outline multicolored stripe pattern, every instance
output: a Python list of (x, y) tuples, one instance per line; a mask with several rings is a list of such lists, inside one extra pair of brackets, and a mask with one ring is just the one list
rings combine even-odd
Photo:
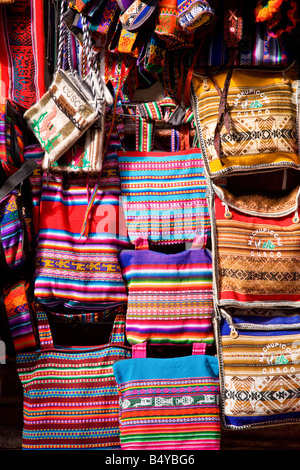
[(148, 250), (124, 250), (119, 253), (119, 259), (123, 277), (125, 281), (128, 293), (128, 299), (126, 319), (126, 332), (127, 340), (132, 344), (140, 343), (146, 341), (158, 344), (165, 344), (169, 343), (178, 344), (191, 343), (199, 341), (209, 344), (213, 343), (212, 318), (213, 307), (212, 284), (212, 262), (210, 252), (206, 249), (192, 249), (174, 254), (166, 254)]
[(170, 449), (219, 450), (220, 442), (219, 393), (218, 362), (217, 357), (207, 356), (189, 356), (185, 357), (163, 359), (149, 358), (133, 358), (128, 361), (116, 362), (113, 367), (120, 397), (120, 437), (122, 450), (157, 449)]
[(134, 151), (118, 152), (119, 165), (124, 212), (129, 237), (132, 242), (141, 237), (147, 238), (153, 242), (162, 244), (188, 241), (192, 241), (197, 232), (210, 233), (210, 221), (206, 198), (206, 189), (207, 185), (204, 173), (202, 156), (199, 149), (195, 148), (186, 151), (170, 152), (142, 152)]
[(71, 449), (120, 448), (119, 427), (118, 419), (119, 405), (117, 388), (113, 370), (113, 362), (132, 357), (130, 349), (123, 346), (124, 332), (124, 316), (117, 316), (115, 322), (110, 341), (107, 345), (92, 347), (54, 348), (46, 314), (38, 310), (37, 314), (39, 321), (41, 349), (31, 352), (18, 354), (16, 359), (18, 373), (24, 390), (23, 411), (23, 429), (22, 446), (23, 450), (32, 449)]

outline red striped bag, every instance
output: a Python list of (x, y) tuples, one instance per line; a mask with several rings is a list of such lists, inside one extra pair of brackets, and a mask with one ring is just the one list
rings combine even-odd
[(17, 371), (24, 391), (23, 412), (23, 428), (22, 445), (23, 449), (91, 449), (100, 448), (104, 449), (120, 447), (118, 414), (119, 414), (119, 404), (117, 388), (113, 370), (113, 362), (131, 357), (131, 349), (124, 345), (124, 315), (116, 315), (110, 338), (107, 344), (96, 346), (58, 346), (54, 344), (52, 334), (46, 313), (37, 304), (36, 309), (38, 325), (40, 348), (30, 352), (23, 352), (16, 355)]

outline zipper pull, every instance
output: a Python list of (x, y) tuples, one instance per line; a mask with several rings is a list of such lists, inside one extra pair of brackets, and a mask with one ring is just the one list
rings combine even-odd
[(226, 219), (230, 219), (232, 218), (232, 214), (229, 209), (227, 205), (227, 203), (226, 205), (223, 201), (222, 205), (223, 204), (225, 209), (224, 216)]
[(203, 89), (204, 91), (208, 91), (210, 88), (210, 86), (206, 78), (204, 78), (203, 81)]
[(233, 325), (229, 325), (231, 332), (230, 330), (230, 335), (232, 339), (234, 339), (238, 338), (239, 335), (237, 331)]
[(298, 211), (296, 211), (293, 219), (293, 223), (295, 224), (299, 223), (300, 218), (299, 220), (299, 218)]

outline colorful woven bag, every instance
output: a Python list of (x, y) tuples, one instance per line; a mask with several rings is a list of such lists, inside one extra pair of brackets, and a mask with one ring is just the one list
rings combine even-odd
[(3, 290), (3, 302), (5, 309), (5, 316), (6, 316), (15, 352), (37, 349), (38, 343), (35, 320), (35, 311), (30, 286), (28, 281), (21, 279), (10, 286), (6, 286)]
[[(200, 148), (190, 148), (187, 143), (185, 150), (180, 150), (172, 144), (172, 151), (164, 151), (154, 150), (154, 128), (156, 119), (160, 121), (171, 103), (169, 122), (176, 110), (181, 109), (168, 99), (158, 103), (145, 103), (141, 105), (141, 118), (137, 119), (136, 150), (119, 151), (118, 155), (124, 213), (129, 237), (132, 243), (139, 238), (145, 238), (154, 243), (161, 244), (189, 242), (193, 241), (196, 233), (210, 234), (210, 221), (206, 198), (206, 181)], [(183, 120), (192, 118), (191, 114), (182, 110)], [(164, 103), (169, 104), (164, 109)]]
[(220, 439), (219, 392), (218, 359), (205, 354), (205, 348), (199, 343), (194, 347), (193, 355), (173, 358), (162, 358), (146, 357), (146, 344), (133, 346), (133, 359), (117, 362), (113, 366), (120, 398), (120, 437), (122, 450), (161, 449), (219, 450)]
[(212, 284), (212, 272), (211, 253), (200, 243), (197, 247), (197, 237), (191, 249), (182, 252), (171, 254), (160, 253), (149, 249), (145, 241), (139, 240), (136, 245), (136, 250), (124, 250), (119, 253), (119, 259), (123, 277), (127, 286), (128, 296), (126, 319), (126, 337), (130, 344), (146, 342), (160, 344), (187, 344), (197, 342), (213, 343), (212, 318), (213, 307)]
[[(96, 191), (92, 209), (88, 221), (88, 233), (84, 235), (83, 228), (85, 219), (92, 192), (98, 181), (97, 177), (81, 176), (64, 178), (63, 174), (52, 174), (44, 177), (39, 208), (39, 227), (36, 254), (34, 289), (35, 296), (39, 302), (52, 308), (61, 305), (70, 308), (89, 310), (97, 310), (120, 303), (126, 303), (127, 295), (117, 256), (118, 250), (130, 247), (125, 226), (122, 216), (119, 193), (100, 185)], [(104, 183), (106, 178), (112, 176), (114, 169), (107, 166), (102, 174)]]
[(300, 255), (300, 220), (298, 215), (299, 203), (299, 186), (280, 196), (267, 196), (260, 194), (249, 194), (237, 197), (226, 189), (213, 184), (209, 194), (212, 223), (212, 240), (214, 255), (213, 260), (214, 295), (216, 303), (222, 306), (256, 307), (260, 308), (267, 307), (298, 307), (300, 299), (299, 269)]
[(232, 316), (222, 307), (217, 322), (218, 352), (220, 367), (221, 403), (221, 415), (223, 428), (239, 429), (265, 425), (271, 425), (300, 422), (300, 402), (299, 395), (300, 373), (299, 359), (300, 351), (300, 315), (288, 315), (282, 316), (279, 308), (276, 316), (258, 316), (248, 315)]
[(22, 449), (71, 449), (120, 448), (118, 415), (119, 411), (117, 388), (113, 371), (113, 362), (131, 357), (131, 350), (124, 345), (124, 316), (116, 316), (109, 343), (99, 346), (77, 346), (72, 347), (54, 346), (47, 316), (38, 305), (36, 311), (39, 331), (40, 349), (30, 352), (22, 352), (16, 356), (17, 371), (24, 391), (23, 412), (24, 422), (23, 426)]
[(299, 82), (295, 74), (295, 70), (292, 66), (289, 70), (279, 72), (245, 71), (233, 69), (231, 78), (229, 70), (214, 75), (203, 72), (203, 76), (194, 71), (192, 82), (193, 108), (206, 171), (209, 176), (214, 178), (235, 172), (249, 172), (288, 167), (299, 168), (300, 163), (297, 128), (298, 130), (297, 89)]

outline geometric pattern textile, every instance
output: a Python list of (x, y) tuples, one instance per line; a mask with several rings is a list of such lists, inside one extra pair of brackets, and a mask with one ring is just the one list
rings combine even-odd
[(300, 368), (299, 364), (300, 342), (300, 315), (292, 315), (284, 317), (276, 317), (232, 316), (225, 313), (222, 308), (219, 332), (220, 336), (220, 351), (219, 356), (222, 387), (222, 418), (224, 426), (228, 428), (237, 428), (280, 423), (300, 421)]

